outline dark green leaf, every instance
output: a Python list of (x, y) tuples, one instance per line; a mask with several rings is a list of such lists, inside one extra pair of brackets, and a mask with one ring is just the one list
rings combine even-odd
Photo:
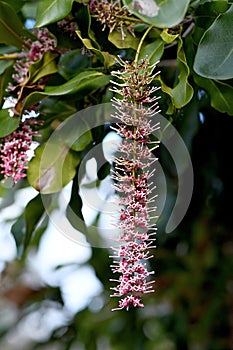
[(36, 27), (40, 27), (48, 25), (50, 23), (56, 22), (61, 19), (67, 16), (70, 12), (72, 8), (72, 5), (74, 0), (40, 0), (38, 4), (36, 19)]
[(111, 81), (111, 77), (103, 74), (104, 73), (93, 71), (84, 71), (68, 81), (64, 84), (57, 87), (48, 87), (45, 92), (33, 92), (25, 99), (25, 103), (24, 108), (26, 108), (37, 103), (47, 96), (62, 96), (66, 94), (76, 93), (79, 92), (81, 97), (106, 85)]
[(81, 151), (85, 149), (87, 145), (91, 143), (93, 139), (92, 138), (92, 134), (87, 125), (84, 121), (80, 119), (79, 121), (76, 129), (70, 130), (69, 135), (65, 138), (65, 142), (69, 145), (72, 150), (77, 151)]
[(66, 214), (67, 218), (73, 227), (77, 229), (79, 231), (85, 234), (86, 232), (86, 227), (84, 219), (82, 212), (82, 207), (83, 205), (82, 200), (79, 193), (79, 175), (78, 177), (79, 170), (79, 166), (77, 169), (77, 174), (73, 180), (72, 188), (71, 193), (71, 197), (68, 205), (66, 210)]
[(49, 221), (49, 216), (46, 215), (45, 217), (40, 220), (39, 225), (39, 227), (36, 227), (33, 234), (32, 238), (30, 242), (30, 246), (37, 247), (38, 247), (41, 239), (44, 233), (48, 227)]
[(9, 5), (17, 12), (21, 9), (23, 5), (22, 1), (16, 0), (6, 0), (2, 2), (7, 2), (8, 6)]
[(68, 79), (72, 78), (79, 73), (89, 66), (90, 62), (90, 57), (86, 56), (82, 54), (80, 49), (76, 49), (78, 50), (74, 50), (64, 53), (66, 54), (61, 55), (58, 65), (58, 71), (61, 76), (68, 80)]
[(35, 229), (42, 217), (45, 211), (42, 199), (40, 194), (39, 194), (31, 200), (27, 205), (25, 211), (25, 216), (26, 230), (23, 245), (24, 243), (24, 251), (25, 251), (30, 243)]
[(64, 102), (55, 98), (50, 97), (42, 102), (39, 107), (39, 111), (42, 115), (46, 115), (46, 119), (50, 117), (54, 117), (56, 119), (63, 120), (73, 114), (77, 111), (75, 107), (72, 105)]
[(205, 30), (210, 27), (218, 15), (228, 10), (229, 5), (227, 0), (226, 1), (222, 0), (218, 1), (214, 0), (216, 1), (207, 1), (203, 4), (197, 7), (196, 11), (195, 12), (195, 22), (197, 26), (205, 29)]
[(4, 137), (10, 134), (18, 127), (20, 120), (20, 118), (16, 117), (10, 117), (8, 109), (2, 109), (4, 110), (0, 110), (0, 137)]
[(29, 74), (28, 79), (26, 83), (29, 82), (32, 84), (36, 82), (43, 77), (44, 77), (57, 72), (57, 66), (55, 60), (58, 55), (47, 51), (40, 60), (35, 63), (30, 65), (29, 68)]
[(195, 75), (195, 81), (199, 86), (203, 88), (209, 93), (210, 97), (211, 106), (217, 110), (223, 113), (226, 113), (230, 115), (233, 115), (233, 88), (232, 86), (222, 82), (209, 79), (203, 78), (199, 76)]
[(84, 71), (74, 77), (64, 84), (57, 87), (48, 87), (46, 91), (45, 90), (45, 94), (52, 96), (58, 96), (66, 94), (75, 93), (82, 91), (86, 94), (88, 90), (88, 92), (93, 91), (109, 83), (110, 79), (110, 76), (107, 76), (100, 72), (92, 71)]
[[(141, 19), (145, 22), (153, 25), (160, 28), (170, 28), (175, 26), (181, 22), (185, 16), (190, 0), (179, 0), (179, 5), (176, 0), (163, 0), (159, 1), (151, 0), (139, 0), (135, 1), (129, 0), (123, 0), (123, 2), (128, 8), (132, 13)], [(157, 14), (156, 8), (158, 4), (159, 8), (158, 12)]]
[(10, 61), (6, 60), (1, 60), (0, 58), (0, 74), (4, 73), (4, 72), (12, 63), (12, 61), (8, 60)]
[(18, 16), (11, 6), (10, 6), (5, 2), (0, 2), (0, 43), (4, 43), (8, 45), (12, 45), (16, 47), (21, 47), (23, 42), (23, 36), (25, 35), (25, 31), (23, 25)]
[(3, 105), (4, 101), (4, 97), (6, 94), (6, 90), (7, 88), (12, 75), (12, 66), (8, 67), (0, 77), (0, 108)]
[(23, 243), (25, 236), (25, 227), (26, 225), (24, 216), (22, 216), (17, 219), (17, 221), (12, 225), (11, 230), (11, 232), (14, 238), (16, 244), (17, 252), (17, 256), (20, 257), (22, 256), (23, 248)]
[(204, 77), (214, 79), (228, 79), (233, 78), (233, 10), (233, 6), (232, 4), (228, 11), (218, 17), (211, 26), (204, 34), (202, 38), (198, 47), (197, 52), (194, 63), (194, 68), (195, 72)]
[(46, 144), (39, 146), (35, 151), (35, 156), (29, 163), (29, 167), (27, 172), (27, 176), (29, 184), (42, 193), (45, 194), (57, 192), (59, 191), (72, 180), (76, 172), (76, 168), (80, 161), (80, 157), (78, 153), (69, 150), (69, 147), (63, 143), (63, 139), (58, 142), (49, 142)]

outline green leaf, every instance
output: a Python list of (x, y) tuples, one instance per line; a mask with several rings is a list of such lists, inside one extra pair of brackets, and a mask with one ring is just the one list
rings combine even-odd
[[(184, 19), (190, 0), (179, 0), (179, 4), (177, 0), (162, 0), (158, 1), (152, 0), (139, 0), (135, 1), (131, 0), (123, 0), (123, 2), (129, 10), (131, 12), (136, 16), (141, 19), (145, 22), (153, 25), (160, 28), (170, 28), (175, 26), (181, 22)], [(156, 3), (160, 7), (157, 15), (156, 14)]]
[(61, 138), (60, 142), (52, 142), (48, 141), (47, 144), (40, 145), (35, 151), (35, 156), (29, 163), (28, 167), (27, 176), (29, 184), (33, 187), (38, 191), (44, 194), (53, 193), (59, 191), (72, 180), (76, 172), (76, 168), (80, 161), (80, 157), (78, 153), (69, 150), (68, 146), (64, 144), (63, 140)]
[(83, 43), (86, 48), (94, 52), (97, 56), (104, 64), (105, 68), (107, 68), (111, 66), (116, 63), (116, 57), (113, 55), (109, 54), (109, 53), (95, 48), (89, 38), (83, 38), (80, 30), (77, 30), (76, 32), (78, 36)]
[(164, 42), (168, 44), (170, 44), (180, 35), (178, 34), (174, 34), (168, 33), (168, 29), (166, 29), (168, 28), (164, 29), (160, 35)]
[(32, 84), (36, 82), (43, 77), (46, 76), (50, 75), (57, 72), (57, 66), (55, 60), (57, 58), (58, 54), (52, 53), (48, 51), (43, 56), (40, 60), (35, 63), (30, 65), (29, 68), (29, 74), (28, 79), (25, 84), (29, 82)]
[(45, 212), (45, 210), (43, 202), (40, 194), (39, 194), (31, 200), (26, 206), (24, 216), (25, 214), (25, 220), (26, 228), (25, 235), (23, 243), (24, 247), (24, 252), (30, 243), (35, 229)]
[(88, 145), (93, 141), (92, 134), (84, 120), (79, 119), (79, 122), (76, 129), (74, 129), (70, 130), (68, 135), (65, 139), (65, 141), (73, 151), (83, 151), (86, 147)]
[(139, 57), (139, 60), (144, 59), (142, 58), (148, 57), (150, 64), (153, 64), (159, 61), (163, 54), (164, 50), (164, 44), (163, 40), (159, 39), (156, 40), (149, 44), (144, 45), (141, 50)]
[(100, 72), (94, 71), (85, 71), (80, 73), (62, 85), (61, 85), (57, 87), (51, 87), (50, 85), (44, 93), (50, 96), (60, 96), (66, 94), (74, 93), (79, 92), (83, 90), (88, 91), (92, 91), (97, 89), (103, 86), (108, 83), (109, 83), (110, 79), (110, 76), (107, 76)]
[(158, 76), (154, 79), (157, 81), (158, 81), (161, 87), (161, 90), (164, 92), (163, 97), (164, 99), (165, 95), (167, 98), (169, 95), (169, 100), (168, 105), (169, 103), (168, 110), (166, 112), (166, 114), (170, 115), (174, 114), (175, 110), (175, 107), (173, 102), (172, 93), (172, 89), (164, 83), (162, 79), (161, 80), (161, 76)]
[(222, 82), (204, 78), (197, 75), (194, 76), (195, 81), (198, 85), (204, 89), (209, 93), (211, 106), (217, 110), (223, 113), (226, 113), (232, 116), (233, 114), (233, 87), (227, 84)]
[(10, 60), (1, 60), (0, 58), (0, 74), (4, 73), (4, 72), (12, 63), (12, 61)]
[(39, 107), (39, 111), (41, 115), (45, 115), (46, 120), (51, 118), (49, 117), (54, 117), (54, 119), (64, 120), (65, 119), (76, 112), (77, 112), (77, 109), (72, 105), (64, 102), (55, 98), (50, 97), (42, 102)]
[(8, 86), (10, 79), (11, 81), (12, 71), (12, 66), (9, 66), (0, 77), (0, 105), (1, 107), (4, 102), (4, 97), (6, 94), (6, 89)]
[(74, 177), (72, 187), (70, 200), (68, 205), (66, 209), (66, 214), (67, 218), (73, 227), (77, 229), (78, 231), (83, 233), (85, 234), (87, 233), (87, 229), (85, 223), (85, 222), (82, 211), (82, 207), (83, 205), (81, 197), (79, 193), (79, 175), (78, 177), (79, 172), (79, 168), (78, 166), (76, 176)]
[(22, 1), (16, 0), (5, 0), (5, 1), (3, 0), (3, 2), (7, 2), (7, 4), (13, 8), (16, 12), (20, 12), (18, 11), (22, 8), (23, 4)]
[(56, 22), (61, 19), (65, 17), (71, 12), (72, 6), (74, 0), (40, 0), (38, 4), (36, 19), (36, 23), (35, 25), (36, 27), (40, 27), (45, 26), (51, 23)]
[(0, 2), (0, 43), (4, 43), (8, 45), (12, 45), (19, 48), (22, 46), (23, 40), (23, 35), (24, 37), (26, 31), (25, 30), (21, 21), (16, 13), (13, 8), (6, 3), (4, 2)]
[(40, 194), (39, 194), (31, 200), (27, 205), (24, 212), (11, 227), (11, 231), (14, 237), (16, 244), (18, 257), (21, 258), (26, 252), (27, 247), (33, 242), (34, 244), (38, 244), (41, 236), (47, 227), (48, 219), (45, 215), (45, 210), (44, 206), (45, 202), (48, 206), (51, 201), (51, 196), (47, 195), (43, 195), (43, 201)]
[(139, 39), (135, 37), (131, 34), (128, 32), (125, 33), (126, 36), (122, 40), (122, 35), (121, 33), (117, 31), (114, 31), (108, 34), (108, 40), (112, 43), (118, 48), (131, 48), (135, 50), (137, 50), (138, 45), (139, 43)]
[(11, 228), (11, 232), (14, 238), (16, 244), (17, 252), (17, 256), (20, 258), (22, 256), (23, 248), (23, 243), (25, 235), (25, 227), (26, 225), (24, 216), (20, 216), (17, 220), (12, 226)]
[(227, 0), (225, 1), (221, 0), (219, 1), (209, 1), (199, 5), (195, 12), (195, 23), (197, 27), (200, 27), (205, 29), (205, 30), (209, 28), (215, 20), (217, 16), (222, 13), (226, 12), (229, 6)]
[(10, 117), (8, 109), (4, 109), (0, 110), (0, 136), (1, 138), (6, 136), (12, 133), (18, 127), (20, 120), (20, 118), (16, 117)]
[(194, 69), (196, 73), (204, 77), (214, 79), (229, 79), (233, 78), (233, 9), (233, 5), (231, 5), (228, 11), (218, 17), (214, 22), (208, 29), (204, 34), (200, 41), (194, 63)]
[[(31, 238), (30, 245), (31, 247), (35, 247), (38, 248), (40, 241), (43, 236), (44, 232), (47, 230), (49, 222), (49, 216), (45, 215), (41, 219), (39, 223), (38, 227), (35, 228), (32, 239)], [(43, 198), (43, 202), (44, 204), (44, 200)]]
[(174, 104), (176, 108), (180, 108), (186, 105), (191, 99), (193, 95), (193, 89), (191, 85), (189, 84), (188, 79), (190, 71), (186, 61), (185, 53), (184, 53), (182, 40), (183, 39), (179, 38), (178, 43), (177, 64), (179, 71), (178, 82), (176, 86), (172, 89), (171, 94)]
[(76, 93), (79, 92), (81, 97), (106, 85), (110, 82), (111, 78), (109, 75), (104, 75), (103, 73), (95, 71), (84, 71), (77, 75), (73, 78), (62, 85), (55, 87), (49, 87), (43, 92), (34, 92), (29, 95), (25, 100), (24, 108), (26, 108), (37, 103), (47, 96), (62, 96), (66, 94)]
[(72, 50), (67, 52), (62, 55), (61, 56), (58, 63), (58, 70), (59, 74), (67, 80), (74, 77), (76, 75), (82, 71), (86, 68), (88, 68), (90, 64), (90, 57), (86, 56), (82, 54), (80, 49), (76, 49), (78, 50)]

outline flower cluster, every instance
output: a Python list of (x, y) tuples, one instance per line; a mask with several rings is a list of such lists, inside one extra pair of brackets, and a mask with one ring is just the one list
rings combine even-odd
[(150, 140), (150, 134), (159, 128), (159, 123), (153, 126), (151, 124), (151, 119), (158, 111), (157, 96), (152, 96), (158, 88), (150, 85), (156, 74), (152, 74), (154, 66), (150, 66), (147, 58), (138, 63), (123, 62), (123, 70), (111, 72), (121, 82), (113, 81), (113, 91), (122, 97), (120, 99), (113, 97), (113, 104), (116, 111), (113, 117), (120, 121), (113, 128), (122, 138), (122, 142), (118, 151), (114, 158), (115, 166), (111, 176), (114, 181), (113, 187), (118, 195), (121, 208), (118, 226), (121, 231), (119, 239), (120, 246), (113, 249), (114, 253), (113, 258), (112, 272), (120, 274), (119, 279), (111, 279), (118, 284), (111, 288), (114, 292), (113, 297), (123, 297), (119, 302), (119, 307), (113, 310), (128, 309), (132, 306), (144, 307), (141, 298), (142, 294), (153, 292), (153, 281), (148, 281), (148, 277), (155, 272), (148, 272), (148, 261), (152, 256), (149, 251), (154, 245), (156, 228), (152, 221), (156, 208), (153, 204), (155, 198), (154, 191), (155, 187), (151, 179), (154, 173), (152, 165), (157, 159), (153, 157), (152, 150), (159, 146), (156, 140), (154, 145)]
[(32, 142), (33, 135), (38, 135), (37, 131), (32, 131), (32, 126), (37, 123), (36, 119), (32, 118), (20, 123), (19, 127), (12, 133), (2, 139), (2, 144), (0, 150), (0, 157), (1, 161), (0, 168), (0, 173), (4, 174), (4, 178), (12, 177), (13, 181), (13, 186), (22, 178), (26, 177), (25, 170), (27, 169), (28, 155), (27, 153), (29, 150), (33, 141)]
[(132, 23), (129, 22), (131, 15), (125, 7), (120, 5), (120, 0), (113, 1), (109, 2), (105, 0), (101, 0), (99, 3), (97, 0), (89, 0), (89, 6), (92, 16), (96, 17), (98, 21), (103, 24), (103, 31), (108, 27), (111, 33), (115, 29), (120, 31), (122, 35), (122, 39), (126, 38), (125, 37), (124, 28), (124, 25), (130, 33), (135, 36), (133, 28)]
[[(39, 123), (34, 118), (30, 118), (31, 112), (37, 110), (36, 106), (32, 106), (24, 111), (23, 114), (24, 122), (21, 121), (18, 128), (11, 134), (5, 137), (1, 140), (0, 157), (1, 162), (0, 167), (0, 173), (4, 174), (4, 178), (11, 177), (14, 185), (22, 178), (26, 177), (25, 171), (27, 168), (28, 157), (27, 152), (29, 150), (32, 143), (32, 137), (38, 133), (33, 131), (34, 125)], [(14, 115), (12, 118), (19, 115), (18, 106), (21, 108), (21, 100), (26, 97), (22, 93), (22, 89), (26, 83), (29, 75), (29, 67), (38, 60), (40, 60), (45, 52), (51, 51), (55, 51), (56, 44), (56, 40), (52, 37), (47, 28), (40, 29), (32, 29), (36, 40), (32, 41), (31, 39), (25, 39), (21, 52), (18, 55), (14, 68), (14, 73), (12, 76), (14, 83), (9, 83), (7, 90), (12, 96), (7, 98), (8, 102), (13, 102), (13, 104), (10, 108)]]
[(15, 73), (11, 76), (16, 83), (16, 85), (10, 83), (7, 90), (10, 92), (18, 91), (17, 93), (19, 94), (18, 85), (23, 85), (27, 79), (30, 65), (41, 59), (44, 53), (48, 51), (54, 51), (56, 46), (56, 41), (50, 34), (47, 28), (40, 29), (33, 29), (33, 33), (38, 40), (33, 41), (29, 39), (24, 40), (24, 44), (22, 48), (22, 51), (18, 54), (18, 58), (14, 66)]
[(76, 31), (78, 28), (78, 27), (77, 23), (73, 20), (72, 16), (67, 16), (67, 17), (57, 22), (58, 27), (62, 29), (65, 32), (71, 37), (74, 39), (78, 38), (77, 37)]

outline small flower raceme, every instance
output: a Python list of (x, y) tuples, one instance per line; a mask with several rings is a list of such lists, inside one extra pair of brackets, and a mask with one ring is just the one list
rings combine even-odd
[(22, 51), (18, 54), (18, 58), (14, 66), (15, 73), (12, 76), (12, 77), (16, 84), (9, 83), (7, 90), (9, 92), (14, 92), (17, 88), (18, 85), (22, 85), (26, 80), (28, 78), (29, 66), (34, 63), (38, 60), (42, 58), (43, 54), (48, 51), (54, 51), (56, 46), (56, 41), (50, 34), (47, 28), (40, 29), (33, 29), (33, 33), (38, 40), (33, 41), (30, 39), (26, 39), (22, 48)]
[[(33, 126), (41, 123), (30, 117), (30, 113), (37, 110), (36, 106), (32, 106), (23, 112), (24, 122), (21, 121), (18, 128), (11, 134), (1, 139), (0, 156), (1, 163), (0, 166), (0, 173), (4, 175), (4, 178), (12, 177), (14, 186), (21, 178), (27, 177), (25, 171), (27, 168), (28, 157), (27, 152), (30, 148), (32, 143), (32, 137), (39, 134), (35, 131), (33, 131)], [(8, 97), (8, 101), (14, 101), (14, 102), (10, 109), (15, 114), (19, 114), (16, 108), (18, 100), (21, 96), (21, 90), (18, 86), (23, 86), (28, 78), (29, 70), (30, 65), (41, 59), (44, 53), (50, 51), (55, 51), (56, 41), (50, 34), (47, 28), (40, 29), (34, 29), (33, 33), (37, 39), (33, 41), (30, 39), (25, 39), (22, 51), (18, 54), (18, 58), (14, 66), (14, 73), (12, 76), (14, 83), (9, 83), (7, 90), (12, 96)]]
[(28, 155), (27, 154), (32, 144), (34, 135), (38, 135), (38, 131), (33, 131), (32, 127), (39, 122), (32, 118), (20, 123), (19, 127), (12, 133), (1, 140), (2, 144), (0, 148), (0, 161), (1, 159), (0, 168), (0, 173), (3, 174), (5, 179), (9, 177), (13, 179), (13, 185), (15, 185), (18, 181), (26, 176), (25, 170), (27, 170)]
[[(89, 6), (91, 15), (97, 18), (97, 20), (103, 24), (103, 30), (109, 27), (110, 33), (115, 29), (120, 31), (122, 35), (122, 39), (124, 39), (126, 35), (124, 31), (124, 27), (134, 36), (135, 36), (132, 24), (128, 22), (131, 15), (128, 10), (124, 6), (122, 7), (119, 0), (109, 2), (105, 0), (89, 0)], [(127, 20), (123, 19), (127, 16)]]
[(122, 62), (123, 70), (111, 72), (119, 81), (112, 81), (113, 85), (112, 91), (121, 96), (121, 99), (114, 97), (112, 101), (116, 113), (112, 116), (119, 121), (113, 128), (122, 138), (122, 143), (114, 160), (115, 166), (111, 176), (114, 181), (113, 187), (119, 196), (119, 201), (122, 208), (117, 226), (122, 231), (119, 238), (120, 246), (113, 249), (114, 253), (113, 258), (112, 272), (120, 275), (119, 279), (111, 279), (112, 282), (116, 282), (116, 286), (111, 288), (115, 292), (110, 296), (121, 298), (118, 307), (112, 310), (128, 309), (132, 307), (145, 307), (140, 297), (144, 294), (153, 292), (153, 281), (147, 281), (154, 272), (148, 270), (148, 260), (153, 257), (148, 251), (154, 247), (156, 228), (151, 221), (156, 217), (152, 216), (156, 209), (153, 202), (156, 196), (153, 192), (155, 188), (151, 179), (154, 173), (151, 167), (156, 160), (152, 155), (152, 150), (158, 147), (158, 141), (150, 142), (150, 134), (159, 128), (159, 123), (152, 127), (151, 119), (159, 110), (157, 98), (154, 94), (158, 88), (150, 85), (156, 74), (152, 74), (155, 65), (150, 66), (147, 57), (138, 63)]

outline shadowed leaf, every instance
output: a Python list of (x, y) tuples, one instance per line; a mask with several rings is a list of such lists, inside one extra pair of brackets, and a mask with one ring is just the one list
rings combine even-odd
[(194, 68), (195, 72), (202, 76), (206, 78), (217, 79), (229, 79), (233, 78), (233, 10), (233, 6), (232, 4), (227, 12), (219, 16), (210, 27), (206, 31), (200, 41), (194, 63)]

